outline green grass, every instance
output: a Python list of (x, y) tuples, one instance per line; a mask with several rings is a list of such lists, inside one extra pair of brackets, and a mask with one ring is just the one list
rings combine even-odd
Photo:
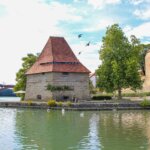
[(150, 92), (136, 93), (137, 92), (133, 93), (123, 93), (122, 96), (125, 97), (139, 97), (150, 96)]
[[(132, 93), (122, 93), (122, 97), (141, 97), (150, 96), (150, 92), (136, 92)], [(103, 94), (99, 93), (101, 94), (94, 94), (93, 97), (97, 98), (95, 97), (100, 97), (98, 98), (102, 99), (106, 97), (109, 97), (107, 98), (112, 97), (113, 97), (113, 93), (107, 93)], [(117, 97), (117, 94), (115, 94), (115, 97)]]
[(139, 104), (143, 107), (149, 107), (150, 105), (150, 100), (149, 102), (146, 98)]

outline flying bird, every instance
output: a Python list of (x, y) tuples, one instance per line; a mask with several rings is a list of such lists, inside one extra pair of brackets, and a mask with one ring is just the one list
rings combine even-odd
[(88, 46), (90, 45), (90, 41), (85, 45)]
[(79, 38), (81, 38), (83, 34), (79, 34), (78, 37)]
[(81, 54), (81, 50), (78, 54), (79, 56)]

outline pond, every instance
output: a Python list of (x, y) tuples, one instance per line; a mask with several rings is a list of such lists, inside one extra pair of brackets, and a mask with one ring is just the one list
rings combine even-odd
[(0, 95), (0, 102), (16, 102), (20, 101), (21, 98), (19, 97), (1, 97)]
[(87, 112), (73, 111), (54, 111), (31, 109), (20, 109), (0, 108), (0, 149), (3, 150), (142, 150), (150, 150), (150, 111), (101, 111), (93, 112), (85, 111)]

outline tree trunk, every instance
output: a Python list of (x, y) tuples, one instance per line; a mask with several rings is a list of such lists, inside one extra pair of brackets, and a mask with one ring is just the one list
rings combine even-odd
[(121, 88), (118, 88), (118, 100), (122, 100), (122, 92)]

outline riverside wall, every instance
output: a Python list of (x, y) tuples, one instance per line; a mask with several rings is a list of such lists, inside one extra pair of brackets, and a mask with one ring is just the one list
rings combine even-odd
[(51, 107), (45, 102), (40, 103), (38, 102), (6, 102), (0, 102), (0, 107), (3, 108), (26, 108), (43, 109), (49, 109), (58, 110), (64, 108), (66, 110), (71, 110), (88, 111), (96, 111), (107, 110), (111, 110), (115, 111), (118, 110), (139, 110), (150, 109), (150, 106), (145, 107), (141, 106), (139, 102), (118, 103), (96, 103), (92, 102), (86, 103), (72, 103), (68, 106), (69, 105), (64, 104), (61, 106)]

